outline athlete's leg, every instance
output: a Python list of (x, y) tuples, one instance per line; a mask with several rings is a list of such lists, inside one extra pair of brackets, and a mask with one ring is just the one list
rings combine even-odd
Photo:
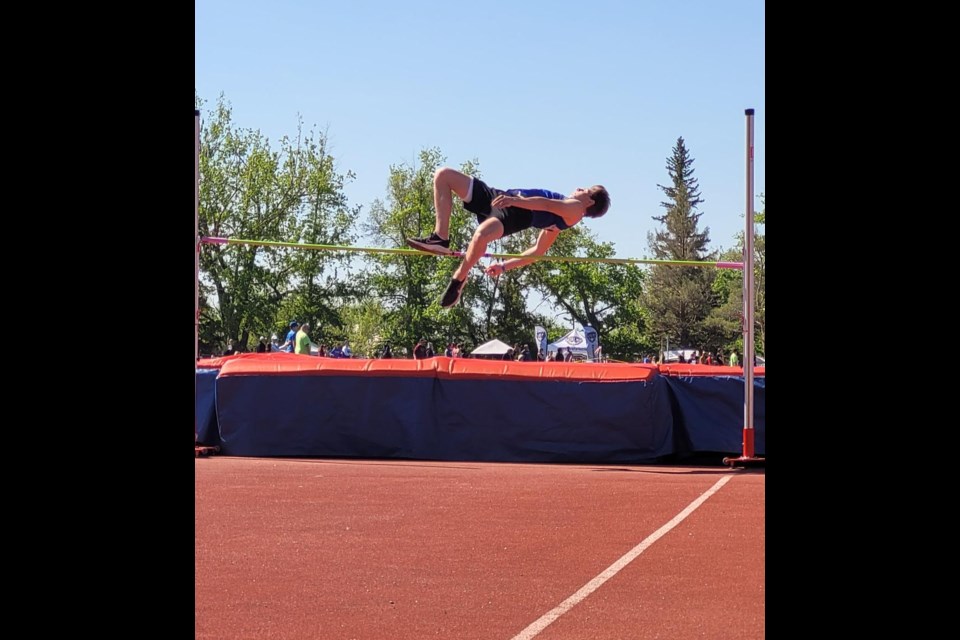
[(452, 211), (452, 194), (454, 193), (462, 200), (469, 200), (468, 193), (472, 181), (472, 177), (448, 167), (443, 167), (436, 171), (434, 177), (434, 202), (436, 219), (434, 232), (443, 239), (449, 239), (449, 223)]
[(489, 243), (502, 237), (504, 229), (503, 224), (499, 219), (491, 217), (487, 219), (477, 227), (467, 248), (462, 262), (452, 276), (455, 280), (464, 280), (485, 252)]

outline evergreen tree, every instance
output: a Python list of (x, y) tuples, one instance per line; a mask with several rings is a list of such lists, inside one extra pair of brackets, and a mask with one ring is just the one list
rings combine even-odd
[[(710, 313), (714, 298), (711, 288), (715, 270), (703, 267), (655, 264), (651, 266), (643, 299), (648, 315), (651, 339), (664, 337), (679, 348), (704, 348), (703, 342), (707, 337), (703, 323)], [(696, 210), (702, 202), (697, 181), (694, 177), (693, 162), (681, 136), (667, 161), (666, 168), (672, 184), (666, 186), (657, 184), (669, 200), (661, 203), (667, 213), (652, 218), (663, 224), (663, 229), (648, 234), (648, 241), (654, 258), (660, 260), (705, 261), (715, 259), (706, 249), (709, 242), (709, 227), (699, 232), (698, 225), (701, 214)]]

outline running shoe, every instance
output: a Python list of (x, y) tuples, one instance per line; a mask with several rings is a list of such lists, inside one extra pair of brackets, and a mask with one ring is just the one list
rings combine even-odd
[(462, 280), (458, 280), (451, 278), (450, 282), (447, 287), (441, 299), (441, 307), (445, 308), (449, 308), (457, 304), (459, 300), (466, 281), (466, 277)]
[(416, 249), (427, 252), (440, 255), (449, 255), (453, 253), (449, 247), (449, 239), (441, 239), (436, 233), (432, 233), (428, 236), (423, 238), (411, 238), (407, 239), (407, 244)]

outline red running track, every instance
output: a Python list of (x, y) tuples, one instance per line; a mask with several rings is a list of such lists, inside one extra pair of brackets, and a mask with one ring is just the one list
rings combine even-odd
[(765, 472), (721, 467), (573, 465), (241, 458), (215, 457), (195, 459), (195, 627), (197, 639), (418, 640), (425, 638), (512, 640), (607, 639), (763, 639), (765, 626)]

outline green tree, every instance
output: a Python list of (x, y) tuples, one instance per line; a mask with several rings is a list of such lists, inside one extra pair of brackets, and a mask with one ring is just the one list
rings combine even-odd
[[(422, 336), (431, 341), (440, 353), (447, 342), (456, 342), (470, 348), (495, 337), (510, 343), (521, 342), (532, 343), (534, 316), (527, 311), (528, 290), (515, 278), (508, 276), (497, 279), (485, 277), (482, 263), (473, 270), (469, 284), (459, 304), (449, 309), (439, 307), (439, 299), (460, 259), (414, 254), (388, 254), (369, 256), (368, 291), (384, 300), (383, 340), (397, 347), (398, 356), (405, 348), (408, 356), (414, 343)], [(446, 162), (438, 148), (422, 150), (417, 167), (402, 165), (391, 167), (386, 201), (374, 201), (365, 229), (377, 246), (404, 247), (407, 238), (428, 234), (434, 227), (433, 175)], [(477, 225), (475, 216), (464, 210), (459, 198), (454, 198), (450, 227), (451, 248), (465, 250)], [(476, 160), (463, 164), (458, 170), (469, 175), (481, 176)], [(488, 251), (498, 253), (508, 252), (506, 239), (490, 244)]]
[(765, 194), (761, 193), (760, 196), (762, 208), (755, 216), (755, 225), (759, 225), (760, 232), (755, 235), (754, 243), (755, 291), (755, 304), (754, 313), (757, 348), (759, 354), (765, 356)]
[[(714, 290), (717, 296), (723, 303), (714, 309), (708, 321), (711, 328), (722, 341), (725, 351), (734, 350), (743, 355), (743, 271), (725, 270), (719, 273), (714, 283)], [(760, 193), (761, 210), (754, 213), (754, 284), (755, 288), (754, 311), (755, 352), (765, 356), (765, 195)], [(745, 246), (743, 231), (737, 235), (737, 247), (721, 255), (721, 260), (743, 262)]]
[[(367, 272), (365, 281), (368, 294), (376, 296), (382, 301), (383, 316), (379, 333), (382, 342), (391, 344), (396, 355), (410, 356), (413, 346), (420, 337), (426, 337), (440, 351), (439, 344), (445, 340), (463, 341), (472, 332), (470, 315), (463, 303), (450, 310), (441, 309), (437, 301), (456, 265), (456, 259), (410, 253), (372, 254), (366, 258)], [(390, 167), (386, 199), (373, 201), (364, 229), (374, 246), (389, 248), (406, 247), (406, 239), (428, 234), (433, 228), (435, 219), (433, 201), (433, 175), (446, 162), (439, 149), (422, 149), (417, 166), (399, 165)], [(466, 222), (467, 215), (459, 201), (455, 198), (450, 227), (452, 247), (464, 247), (469, 237)], [(476, 171), (473, 163), (467, 163), (461, 170), (468, 172)]]
[(382, 333), (385, 311), (381, 301), (367, 295), (359, 301), (344, 307), (341, 313), (343, 324), (343, 336), (329, 342), (333, 344), (343, 344), (344, 340), (349, 339), (354, 358), (372, 358), (378, 355), (386, 341)]
[[(536, 354), (534, 327), (537, 323), (536, 316), (529, 311), (532, 288), (527, 276), (532, 265), (507, 272), (495, 278), (488, 277), (482, 271), (496, 259), (490, 259), (475, 266), (471, 284), (470, 301), (476, 321), (470, 339), (475, 346), (495, 337), (511, 345), (528, 344)], [(488, 246), (487, 253), (519, 254), (533, 244), (537, 231), (531, 229), (496, 240)], [(469, 223), (471, 233), (476, 226), (475, 219)]]
[[(647, 323), (642, 310), (637, 302), (643, 290), (644, 273), (638, 266), (593, 262), (569, 262), (540, 260), (520, 270), (507, 272), (523, 279), (523, 286), (537, 290), (542, 297), (582, 326), (591, 326), (597, 331), (599, 340), (607, 357), (623, 361), (635, 360), (638, 354), (649, 349), (643, 335)], [(597, 242), (595, 235), (582, 223), (569, 230), (562, 232), (549, 250), (548, 255), (596, 258), (612, 258), (615, 254), (614, 244)], [(517, 238), (528, 246), (535, 240), (536, 230), (528, 230), (529, 236)], [(555, 324), (550, 317), (542, 317), (537, 320), (546, 327)], [(560, 334), (570, 330), (570, 326), (561, 326)]]
[[(333, 158), (326, 152), (326, 137), (304, 132), (299, 122), (295, 138), (283, 137), (279, 152), (271, 149), (269, 141), (257, 130), (234, 128), (231, 108), (222, 95), (202, 124), (200, 156), (199, 235), (238, 239), (341, 243), (349, 242), (356, 212), (348, 211), (342, 191), (344, 178), (333, 171)], [(323, 302), (336, 288), (337, 277), (320, 280), (328, 266), (343, 263), (344, 257), (246, 244), (203, 244), (200, 250), (201, 287), (202, 296), (200, 325), (201, 343), (207, 352), (215, 352), (229, 341), (244, 350), (258, 334), (285, 333), (290, 318), (309, 322), (319, 328), (324, 317)], [(202, 110), (204, 102), (197, 96), (196, 107)]]
[[(713, 305), (714, 297), (711, 287), (715, 269), (705, 267), (655, 264), (650, 267), (643, 302), (648, 312), (650, 336), (651, 340), (664, 337), (678, 347), (701, 347), (708, 336), (704, 323)], [(701, 214), (697, 210), (702, 201), (693, 167), (693, 160), (680, 136), (665, 166), (672, 183), (668, 186), (658, 185), (669, 200), (661, 203), (667, 213), (652, 218), (663, 225), (662, 229), (648, 234), (648, 241), (655, 260), (714, 261), (714, 256), (706, 250), (709, 240), (709, 227), (700, 232), (698, 225)]]

